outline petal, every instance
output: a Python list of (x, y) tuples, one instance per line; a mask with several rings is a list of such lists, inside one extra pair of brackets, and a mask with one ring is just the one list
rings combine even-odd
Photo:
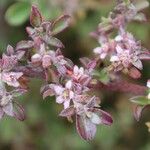
[(56, 99), (56, 102), (60, 104), (64, 102), (64, 98), (63, 100), (62, 96), (58, 96)]
[(70, 100), (66, 100), (65, 102), (64, 100), (64, 109), (67, 109), (70, 105)]
[(65, 86), (67, 89), (71, 89), (72, 85), (72, 81), (70, 80), (68, 81), (67, 82)]
[(123, 51), (123, 49), (118, 45), (117, 44), (116, 49), (117, 53), (122, 53)]
[(81, 66), (79, 70), (80, 74), (84, 74), (84, 68), (82, 67)]
[(110, 62), (120, 61), (119, 60), (118, 56), (114, 56), (116, 55), (112, 56), (111, 55)]
[(101, 47), (97, 47), (93, 50), (95, 54), (101, 54), (102, 52), (102, 48)]
[(73, 70), (74, 74), (78, 74), (79, 70), (78, 66), (75, 65)]
[(120, 35), (119, 35), (115, 37), (115, 41), (119, 42), (123, 40), (123, 37)]
[(105, 59), (105, 58), (107, 55), (107, 53), (101, 53), (100, 57), (101, 59)]
[(64, 88), (58, 85), (54, 85), (54, 92), (55, 90), (56, 94), (61, 95), (64, 90)]
[(72, 99), (74, 96), (74, 92), (72, 91), (70, 91), (69, 94), (70, 99)]

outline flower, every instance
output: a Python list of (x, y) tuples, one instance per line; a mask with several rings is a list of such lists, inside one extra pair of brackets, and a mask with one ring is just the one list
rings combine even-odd
[(108, 54), (109, 48), (107, 44), (105, 44), (101, 47), (97, 47), (93, 50), (95, 54), (98, 54), (101, 59), (105, 59)]
[(119, 71), (125, 68), (129, 69), (131, 66), (132, 65), (137, 68), (141, 70), (143, 67), (142, 63), (138, 56), (135, 52), (131, 52), (133, 51), (127, 49), (123, 49), (121, 46), (117, 45), (116, 48), (116, 54), (112, 55), (110, 59), (110, 62), (114, 63), (112, 65), (117, 69), (115, 70)]
[(72, 89), (72, 81), (70, 80), (66, 82), (65, 87), (63, 87), (60, 85), (51, 84), (50, 87), (54, 90), (56, 97), (56, 102), (60, 104), (63, 103), (64, 105), (64, 107), (65, 109), (69, 107), (70, 105), (71, 98), (72, 100), (74, 97), (74, 93)]
[(23, 74), (22, 72), (2, 72), (1, 74), (0, 72), (0, 77), (2, 81), (8, 84), (9, 86), (18, 87), (20, 86), (20, 84), (18, 80)]

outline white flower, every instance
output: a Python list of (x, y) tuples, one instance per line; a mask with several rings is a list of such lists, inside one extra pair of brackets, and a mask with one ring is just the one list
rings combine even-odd
[(60, 104), (63, 103), (64, 105), (64, 109), (68, 108), (70, 105), (70, 100), (74, 98), (74, 92), (72, 90), (72, 82), (70, 79), (65, 85), (65, 87), (63, 87), (60, 85), (51, 85), (51, 86), (54, 90), (56, 94), (56, 102)]

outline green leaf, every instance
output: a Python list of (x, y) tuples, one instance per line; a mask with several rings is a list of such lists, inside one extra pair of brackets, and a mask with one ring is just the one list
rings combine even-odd
[(52, 30), (53, 35), (55, 35), (61, 32), (66, 29), (69, 25), (70, 20), (70, 16), (66, 15), (62, 15), (62, 16), (58, 18), (58, 19), (54, 21), (53, 26), (53, 32)]
[(141, 105), (143, 106), (148, 105), (150, 104), (150, 100), (144, 96), (138, 96), (131, 98), (130, 101), (136, 104)]
[(26, 23), (24, 22), (28, 19), (30, 11), (30, 7), (31, 7), (30, 3), (26, 2), (18, 2), (14, 4), (9, 7), (6, 12), (5, 17), (6, 21), (11, 25), (16, 26), (18, 26), (24, 23)]
[(109, 77), (108, 73), (106, 69), (103, 69), (99, 71), (97, 70), (92, 74), (97, 77), (98, 77), (99, 81), (100, 81), (105, 84), (109, 82)]

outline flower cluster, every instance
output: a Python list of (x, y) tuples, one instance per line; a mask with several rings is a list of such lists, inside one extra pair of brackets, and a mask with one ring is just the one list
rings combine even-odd
[[(119, 1), (118, 4), (114, 10), (114, 11), (109, 14), (108, 18), (102, 18), (102, 23), (99, 24), (97, 31), (92, 33), (93, 36), (98, 39), (99, 42), (101, 46), (96, 48), (93, 50), (95, 54), (99, 55), (99, 59), (103, 60), (102, 61), (108, 57), (110, 61), (111, 65), (110, 65), (108, 70), (110, 71), (117, 72), (122, 72), (128, 74), (133, 78), (138, 78), (142, 75), (141, 74), (139, 70), (143, 70), (142, 60), (148, 59), (147, 58), (147, 52), (141, 45), (140, 41), (137, 41), (132, 34), (126, 31), (126, 29), (127, 23), (133, 20), (137, 20), (141, 21), (146, 20), (145, 15), (140, 12), (139, 11), (143, 8), (136, 8), (133, 4), (129, 2)], [(117, 29), (118, 31), (116, 37), (112, 38), (112, 34), (110, 33)], [(145, 7), (149, 6), (148, 5), (146, 1), (142, 2), (145, 4), (146, 3)]]
[[(143, 67), (141, 60), (150, 60), (150, 53), (148, 50), (142, 51), (144, 49), (141, 45), (140, 42), (135, 39), (132, 34), (127, 32), (125, 27), (127, 23), (135, 19), (142, 20), (146, 18), (138, 11), (144, 8), (137, 8), (129, 1), (118, 0), (118, 4), (112, 13), (107, 18), (103, 18), (101, 23), (99, 25), (97, 31), (92, 34), (99, 42), (101, 46), (94, 49), (95, 57), (90, 59), (85, 57), (80, 59), (83, 66), (80, 67), (76, 65), (69, 59), (65, 57), (61, 51), (64, 47), (63, 43), (54, 36), (63, 31), (69, 26), (70, 16), (66, 15), (61, 16), (55, 20), (45, 21), (37, 7), (33, 5), (31, 10), (30, 21), (32, 27), (27, 27), (26, 30), (29, 35), (30, 40), (18, 42), (15, 48), (8, 46), (7, 49), (7, 53), (2, 55), (0, 62), (0, 119), (6, 114), (20, 120), (24, 120), (25, 116), (23, 108), (14, 99), (26, 92), (27, 88), (28, 78), (39, 77), (44, 80), (44, 85), (40, 88), (44, 99), (49, 96), (55, 96), (57, 104), (63, 104), (63, 109), (59, 115), (66, 118), (71, 122), (75, 116), (77, 133), (85, 140), (89, 140), (93, 139), (96, 133), (96, 125), (112, 125), (113, 120), (110, 114), (106, 112), (100, 107), (101, 103), (100, 98), (93, 94), (92, 90), (96, 88), (101, 89), (101, 88), (106, 89), (124, 91), (144, 93), (147, 89), (146, 87), (122, 81), (121, 76), (117, 76), (116, 72), (121, 72), (129, 74), (132, 78), (139, 78), (141, 75), (140, 71)], [(143, 96), (145, 100), (138, 99), (138, 101), (133, 98), (132, 101), (138, 103), (140, 107), (136, 112), (137, 121), (140, 115), (141, 105), (144, 106), (148, 104), (146, 99), (150, 99), (150, 92), (147, 97)], [(117, 35), (113, 39), (111, 34), (114, 29), (118, 31)], [(101, 80), (101, 78), (110, 78), (110, 80), (104, 84)], [(100, 63), (104, 63), (104, 67), (100, 68)], [(102, 72), (95, 74), (97, 70), (103, 70)], [(147, 87), (150, 88), (149, 81), (148, 82)], [(7, 88), (10, 85), (13, 89)], [(110, 77), (106, 77), (109, 73)]]

